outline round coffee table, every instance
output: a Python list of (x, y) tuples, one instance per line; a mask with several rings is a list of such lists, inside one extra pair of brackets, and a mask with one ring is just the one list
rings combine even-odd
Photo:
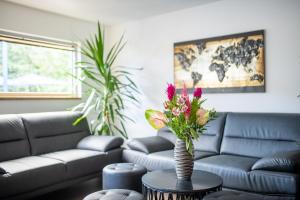
[(146, 199), (151, 200), (179, 200), (187, 198), (193, 200), (199, 200), (209, 193), (218, 191), (222, 190), (222, 178), (214, 174), (207, 172), (196, 170), (194, 170), (191, 181), (185, 181), (177, 180), (176, 174), (175, 170), (160, 170), (147, 173), (142, 177), (143, 189), (143, 194)]

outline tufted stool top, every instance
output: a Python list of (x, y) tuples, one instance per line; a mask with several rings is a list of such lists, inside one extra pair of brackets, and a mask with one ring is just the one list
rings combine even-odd
[(267, 196), (255, 194), (245, 193), (246, 192), (228, 191), (218, 191), (220, 192), (215, 192), (205, 196), (203, 200), (280, 200), (281, 198), (277, 196)]
[(114, 163), (116, 164), (111, 164), (107, 166), (103, 169), (104, 172), (109, 173), (123, 173), (140, 172), (144, 173), (146, 172), (146, 168), (140, 165), (132, 163)]
[(144, 199), (143, 195), (137, 192), (129, 190), (121, 189), (112, 189), (108, 190), (104, 190), (96, 192), (93, 193), (85, 197), (83, 200), (144, 200)]

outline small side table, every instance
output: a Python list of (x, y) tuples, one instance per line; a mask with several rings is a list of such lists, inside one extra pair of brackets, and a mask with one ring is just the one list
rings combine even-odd
[(143, 193), (144, 197), (148, 200), (179, 200), (183, 199), (200, 200), (206, 195), (210, 193), (222, 190), (222, 178), (214, 174), (207, 172), (196, 170), (194, 170), (191, 181), (183, 181), (177, 180), (176, 174), (175, 170), (160, 170), (147, 173), (142, 177), (143, 189)]

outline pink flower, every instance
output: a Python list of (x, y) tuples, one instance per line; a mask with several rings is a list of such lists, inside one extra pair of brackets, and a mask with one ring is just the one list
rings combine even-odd
[(188, 96), (188, 92), (186, 86), (186, 84), (184, 83), (182, 91), (182, 94), (180, 94), (184, 97), (187, 97)]
[(202, 89), (200, 88), (196, 88), (194, 91), (193, 96), (197, 98), (201, 98), (202, 94)]
[(158, 129), (162, 128), (162, 127), (166, 126), (167, 122), (168, 124), (168, 120), (167, 117), (164, 115), (165, 114), (159, 111), (148, 109), (150, 110), (146, 110), (145, 115), (145, 116), (147, 120), (153, 128)]
[(190, 116), (191, 108), (191, 104), (189, 98), (187, 89), (185, 83), (182, 90), (181, 98), (184, 100), (184, 103), (187, 108), (184, 113), (185, 114), (185, 118), (188, 119)]
[(174, 85), (172, 84), (168, 84), (167, 91), (168, 99), (171, 101), (173, 98), (175, 94), (176, 89)]
[(186, 102), (187, 103), (185, 103), (187, 107), (186, 111), (185, 112), (185, 117), (187, 120), (190, 116), (191, 110), (191, 104), (188, 98)]
[(172, 114), (175, 116), (179, 116), (180, 114), (180, 110), (177, 108), (173, 108), (172, 110)]
[(177, 104), (180, 105), (184, 105), (186, 101), (186, 98), (181, 96), (180, 97), (179, 99), (178, 97)]
[(181, 112), (184, 113), (188, 110), (188, 106), (187, 105), (183, 105), (181, 109)]

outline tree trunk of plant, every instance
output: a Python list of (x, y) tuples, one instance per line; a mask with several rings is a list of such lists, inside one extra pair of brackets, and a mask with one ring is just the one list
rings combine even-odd
[(191, 152), (193, 152), (192, 155), (187, 151), (186, 147), (186, 143), (182, 140), (177, 138), (174, 151), (174, 156), (176, 167), (176, 169), (177, 179), (184, 180), (190, 180), (193, 172), (194, 162), (194, 150)]

